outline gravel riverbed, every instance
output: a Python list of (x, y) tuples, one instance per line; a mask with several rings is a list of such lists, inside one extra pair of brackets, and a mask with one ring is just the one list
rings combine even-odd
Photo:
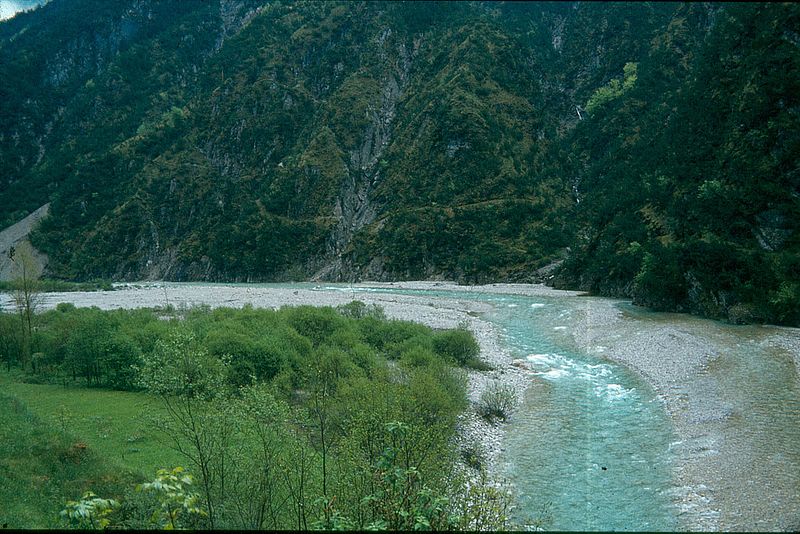
[[(633, 370), (654, 388), (672, 422), (677, 439), (672, 445), (675, 459), (672, 496), (678, 507), (682, 529), (698, 531), (800, 531), (800, 474), (797, 461), (800, 456), (800, 444), (787, 435), (784, 422), (798, 424), (799, 394), (800, 333), (799, 329), (755, 326), (736, 327), (680, 314), (652, 314), (662, 320), (631, 319), (610, 299), (584, 299), (573, 330), (576, 343), (584, 351), (598, 353)], [(768, 389), (770, 378), (758, 375), (758, 362), (747, 362), (748, 358), (774, 359), (771, 369), (781, 369), (788, 377), (789, 392), (782, 389), (773, 396)]]
[[(800, 444), (794, 443), (787, 450), (771, 452), (768, 432), (750, 421), (730, 392), (722, 387), (716, 368), (726, 361), (723, 356), (740, 339), (726, 330), (726, 325), (671, 313), (669, 322), (641, 320), (627, 316), (614, 299), (582, 298), (578, 292), (559, 291), (541, 285), (501, 284), (467, 287), (445, 282), (356, 283), (353, 287), (468, 291), (543, 297), (576, 297), (576, 311), (570, 329), (576, 348), (610, 359), (633, 370), (655, 390), (672, 422), (676, 438), (672, 497), (678, 509), (681, 529), (697, 531), (742, 530), (800, 531), (800, 478), (796, 461)], [(489, 372), (469, 372), (469, 396), (475, 408), (484, 388), (494, 380), (512, 386), (520, 399), (529, 385), (537, 379), (502, 344), (502, 337), (496, 326), (478, 317), (492, 308), (489, 304), (470, 300), (379, 293), (223, 285), (165, 285), (145, 283), (128, 285), (112, 292), (52, 293), (44, 295), (41, 309), (53, 308), (59, 301), (105, 309), (163, 306), (168, 303), (176, 307), (199, 305), (240, 307), (248, 303), (256, 307), (278, 308), (287, 305), (335, 306), (355, 300), (382, 306), (388, 317), (416, 321), (435, 328), (452, 328), (465, 321), (480, 343), (482, 357), (495, 368)], [(505, 425), (485, 422), (473, 408), (461, 417), (462, 446), (476, 444), (485, 451), (489, 472), (496, 475)], [(797, 367), (800, 362), (800, 329), (749, 326), (745, 332), (757, 346), (783, 352), (790, 373), (794, 373), (796, 390), (800, 382)], [(8, 309), (14, 305), (8, 295), (0, 294), (0, 305)]]

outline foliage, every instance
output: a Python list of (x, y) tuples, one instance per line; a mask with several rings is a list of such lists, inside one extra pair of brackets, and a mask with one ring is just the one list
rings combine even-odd
[(478, 479), (470, 482), (467, 492), (459, 496), (455, 504), (458, 511), (455, 515), (453, 528), (460, 530), (481, 531), (506, 530), (511, 525), (510, 518), (512, 499), (511, 491), (503, 484), (497, 483), (489, 478), (484, 470), (480, 470)]
[[(141, 351), (137, 343), (128, 335), (118, 330), (118, 325), (106, 314), (95, 309), (82, 312), (73, 312), (74, 320), (68, 322), (69, 332), (65, 334), (66, 340), (61, 344), (57, 342), (63, 352), (62, 368), (74, 377), (81, 376), (89, 386), (102, 386), (126, 390), (135, 388), (136, 366), (141, 365)], [(50, 355), (45, 354), (43, 359), (44, 363), (55, 363)]]
[(8, 252), (8, 257), (14, 268), (15, 276), (12, 282), (12, 296), (19, 318), (18, 353), (22, 367), (26, 368), (33, 365), (32, 355), (38, 347), (34, 335), (34, 328), (36, 310), (41, 302), (41, 293), (39, 281), (40, 274), (40, 268), (35, 259), (29, 243), (27, 246), (11, 247)]
[(588, 100), (585, 107), (587, 112), (593, 113), (601, 106), (620, 97), (635, 86), (637, 79), (637, 73), (638, 67), (637, 63), (627, 62), (623, 68), (623, 79), (615, 78), (609, 81), (609, 83), (597, 89)]
[(780, 29), (800, 16), (796, 7), (787, 4), (725, 5), (706, 10), (697, 5), (679, 5), (638, 61), (635, 84), (617, 94), (604, 105), (597, 105), (590, 119), (582, 121), (565, 139), (579, 164), (574, 167), (582, 198), (574, 211), (579, 224), (572, 256), (563, 266), (557, 283), (609, 295), (633, 296), (634, 302), (662, 310), (687, 311), (734, 322), (768, 321), (796, 325), (797, 315), (785, 306), (793, 286), (799, 280), (797, 226), (799, 208), (794, 163), (799, 145), (797, 122), (790, 117), (796, 107), (800, 78), (796, 74), (796, 45), (790, 43)]
[(386, 318), (384, 310), (380, 305), (373, 303), (368, 305), (361, 301), (357, 300), (354, 300), (347, 304), (341, 305), (336, 308), (340, 314), (357, 319), (361, 319), (365, 317), (370, 317), (375, 319), (382, 320)]
[[(488, 11), (476, 3), (407, 5), (242, 1), (220, 11), (213, 3), (143, 4), (129, 11), (99, 0), (75, 0), (69, 9), (51, 5), (0, 24), (0, 91), (4, 96), (0, 135), (0, 228), (50, 201), (50, 214), (30, 238), (50, 259), (48, 275), (60, 279), (299, 280), (324, 271), (339, 279), (399, 279), (443, 277), (461, 282), (538, 281), (551, 275), (539, 270), (568, 256), (554, 283), (706, 315), (792, 323), (797, 317), (783, 309), (781, 286), (797, 283), (798, 157), (796, 40), (789, 29), (798, 19), (798, 8), (789, 4), (579, 4), (573, 10), (559, 4), (500, 5)], [(658, 277), (680, 282), (663, 293), (648, 294)], [(703, 258), (708, 242), (733, 251)], [(239, 384), (248, 378), (253, 361), (238, 365)], [(681, 257), (660, 268), (660, 255)], [(643, 264), (646, 252), (656, 263)]]
[(152, 523), (166, 530), (172, 530), (180, 528), (182, 517), (193, 514), (201, 515), (205, 514), (197, 505), (199, 498), (198, 494), (190, 491), (190, 487), (193, 482), (192, 477), (180, 465), (171, 470), (163, 469), (158, 470), (154, 481), (138, 485), (136, 491), (153, 492), (158, 495), (160, 508), (156, 510), (151, 518)]
[(215, 358), (202, 348), (198, 348), (193, 334), (189, 331), (175, 330), (168, 337), (157, 342), (153, 351), (143, 358), (143, 364), (138, 373), (139, 385), (151, 393), (165, 397), (182, 396), (202, 400), (210, 400), (221, 394), (224, 384), (227, 362), (224, 358)]
[(110, 523), (108, 516), (119, 506), (118, 502), (112, 499), (105, 499), (98, 497), (90, 491), (85, 493), (79, 501), (67, 501), (65, 509), (60, 512), (60, 514), (72, 528), (87, 529), (105, 529)]
[(458, 329), (450, 330), (437, 334), (433, 341), (433, 347), (436, 353), (443, 357), (450, 359), (459, 365), (473, 367), (480, 367), (480, 362), (478, 358), (480, 352), (480, 348), (471, 332), (464, 325), (460, 325)]
[[(135, 350), (139, 363), (130, 367), (133, 383), (147, 394), (113, 392), (28, 384), (8, 384), (11, 390), (54, 419), (63, 432), (78, 431), (87, 437), (87, 445), (142, 471), (176, 460), (194, 475), (192, 506), (204, 513), (186, 513), (178, 496), (190, 497), (186, 484), (171, 489), (186, 473), (158, 472), (163, 496), (150, 492), (115, 494), (121, 505), (110, 519), (117, 526), (142, 529), (153, 524), (199, 528), (307, 529), (312, 526), (366, 528), (392, 525), (407, 527), (446, 527), (454, 525), (455, 506), (469, 489), (465, 481), (452, 475), (459, 458), (453, 439), (458, 415), (466, 408), (466, 376), (455, 364), (477, 356), (477, 344), (464, 326), (453, 336), (417, 324), (383, 319), (379, 309), (353, 305), (342, 309), (302, 307), (274, 310), (198, 308), (176, 312), (182, 319), (163, 322), (155, 311), (103, 311), (64, 305), (41, 315), (42, 363), (35, 376), (69, 382), (64, 370), (77, 369), (77, 385), (113, 385), (110, 372), (95, 371), (82, 380), (80, 370), (105, 361), (122, 340)], [(148, 406), (145, 422), (136, 419), (134, 406), (155, 395), (161, 403)], [(64, 458), (81, 458), (87, 448), (68, 448)], [(242, 380), (236, 362), (250, 365), (249, 380)], [(275, 362), (270, 372), (262, 372), (261, 361)], [(142, 488), (157, 489), (152, 482)]]
[(20, 328), (18, 319), (10, 314), (0, 314), (0, 355), (6, 367), (9, 372), (13, 365), (20, 365), (23, 360), (24, 343), (22, 337), (23, 332)]
[(770, 298), (770, 304), (774, 307), (779, 321), (795, 324), (800, 318), (800, 283), (792, 282), (782, 282), (778, 290), (774, 292)]
[(478, 408), (478, 412), (484, 417), (489, 420), (496, 418), (503, 420), (507, 420), (511, 415), (516, 405), (516, 396), (512, 388), (499, 382), (491, 382), (484, 390), (481, 395)]

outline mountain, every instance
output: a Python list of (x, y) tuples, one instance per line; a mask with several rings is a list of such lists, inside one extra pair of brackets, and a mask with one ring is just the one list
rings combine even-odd
[(800, 322), (798, 130), (798, 8), (791, 4), (323, 2), (101, 0), (53, 0), (41, 8), (0, 23), (0, 226), (10, 226), (49, 201), (50, 211), (31, 239), (49, 257), (49, 275), (60, 278), (234, 280), (450, 278), (466, 282), (539, 280), (557, 264), (553, 284), (621, 296), (658, 309), (690, 311), (737, 321)]
[(9, 19), (19, 12), (33, 9), (44, 3), (47, 0), (0, 0), (0, 20)]

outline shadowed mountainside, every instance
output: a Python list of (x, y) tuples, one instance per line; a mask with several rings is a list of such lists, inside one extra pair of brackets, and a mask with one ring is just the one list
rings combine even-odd
[(626, 297), (658, 309), (686, 310), (737, 321), (797, 322), (800, 317), (798, 125), (798, 8), (790, 4), (772, 4), (271, 2), (228, 0), (201, 3), (140, 1), (57, 0), (0, 24), (0, 169), (0, 224), (8, 226), (50, 200), (52, 207), (32, 241), (50, 257), (50, 275), (67, 279), (277, 280), (314, 278), (331, 280), (448, 278), (465, 282), (538, 280), (544, 267), (566, 258), (553, 281), (559, 285)]

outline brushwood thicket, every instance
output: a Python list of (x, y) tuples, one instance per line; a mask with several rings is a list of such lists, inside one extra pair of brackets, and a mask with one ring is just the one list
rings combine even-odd
[[(458, 417), (467, 407), (465, 369), (479, 364), (477, 343), (467, 329), (436, 331), (415, 323), (386, 319), (381, 308), (356, 301), (336, 308), (292, 307), (279, 310), (210, 308), (103, 311), (64, 304), (38, 315), (33, 339), (25, 344), (16, 314), (0, 314), (0, 352), (4, 358), (4, 381), (55, 385), (77, 402), (83, 391), (106, 391), (105, 402), (126, 403), (124, 433), (143, 425), (147, 431), (119, 451), (110, 444), (123, 440), (108, 427), (92, 447), (82, 440), (74, 421), (94, 417), (93, 413), (50, 413), (46, 418), (58, 424), (49, 426), (12, 395), (0, 395), (2, 429), (0, 435), (0, 471), (9, 473), (0, 518), (13, 528), (70, 526), (142, 528), (165, 527), (286, 529), (333, 528), (360, 529), (495, 529), (508, 527), (509, 495), (481, 475), (464, 471), (456, 433)], [(142, 439), (158, 439), (150, 461), (158, 461), (158, 450), (169, 451), (161, 461), (180, 459), (182, 465), (162, 465), (152, 494), (134, 490), (137, 485), (153, 480), (154, 473), (144, 473), (125, 463), (126, 454), (135, 458)], [(146, 398), (160, 406), (131, 415)], [(140, 391), (143, 398), (114, 397), (114, 391)]]

